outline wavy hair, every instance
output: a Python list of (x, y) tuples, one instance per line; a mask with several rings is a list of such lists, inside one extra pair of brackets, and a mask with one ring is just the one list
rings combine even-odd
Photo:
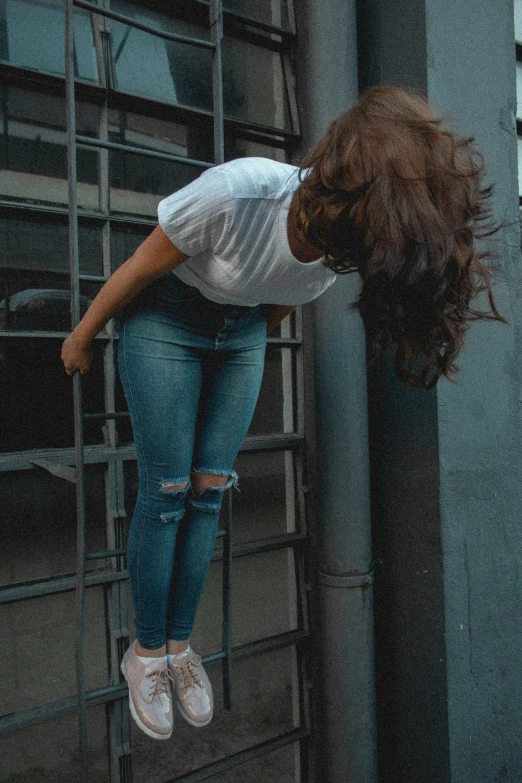
[[(497, 311), (492, 294), (493, 274), (483, 261), (496, 257), (491, 250), (476, 251), (475, 240), (489, 237), (501, 227), (494, 224), (490, 202), (493, 186), (484, 187), (485, 162), (473, 139), (450, 132), (419, 93), (390, 86), (377, 86), (364, 91), (357, 105), (336, 119), (329, 127), (325, 137), (308, 151), (300, 166), (300, 185), (297, 191), (296, 229), (313, 245), (324, 251), (325, 264), (336, 272), (359, 271), (363, 284), (357, 306), (364, 320), (373, 364), (390, 344), (396, 344), (395, 366), (398, 376), (407, 384), (427, 389), (435, 385), (442, 374), (449, 379), (458, 369), (453, 361), (463, 345), (464, 334), (470, 321), (479, 318), (507, 322)], [(472, 309), (470, 302), (481, 291), (487, 291), (490, 312)]]

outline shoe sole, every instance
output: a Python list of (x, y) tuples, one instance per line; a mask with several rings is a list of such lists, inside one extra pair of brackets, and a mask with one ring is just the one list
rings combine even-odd
[(191, 725), (195, 727), (203, 727), (207, 725), (211, 722), (213, 715), (211, 715), (209, 719), (204, 722), (197, 722), (188, 717), (182, 708), (180, 702), (176, 699), (177, 708), (185, 720)]
[[(172, 730), (170, 734), (158, 734), (148, 727), (142, 722), (137, 714), (129, 688), (129, 705), (132, 717), (141, 730), (151, 738), (159, 740), (166, 740), (170, 738), (172, 734)], [(128, 683), (124, 662), (122, 660), (120, 667), (123, 675)]]

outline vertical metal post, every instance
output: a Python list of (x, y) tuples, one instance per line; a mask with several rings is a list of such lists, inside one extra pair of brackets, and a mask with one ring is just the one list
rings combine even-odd
[[(84, 654), (85, 557), (85, 492), (82, 393), (81, 376), (77, 371), (73, 377), (73, 390), (76, 478), (77, 536), (76, 621), (77, 625), (76, 640), (76, 674), (79, 728), (83, 766), (88, 767), (87, 721), (85, 689)], [(77, 192), (75, 98), (73, 7), (72, 0), (65, 0), (65, 62), (66, 84), (66, 116), (68, 175), (70, 280), (71, 292), (71, 325), (74, 330), (80, 319), (79, 260), (78, 237)]]
[(223, 35), (223, 21), (222, 0), (210, 0), (210, 19), (211, 39), (215, 46), (213, 53), (212, 69), (213, 79), (213, 101), (214, 123), (214, 155), (216, 164), (224, 163), (224, 137), (223, 114), (223, 91), (222, 68), (222, 53), (221, 46)]

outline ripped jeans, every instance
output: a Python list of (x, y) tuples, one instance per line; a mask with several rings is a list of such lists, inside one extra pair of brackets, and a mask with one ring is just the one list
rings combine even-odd
[[(128, 564), (138, 643), (146, 649), (158, 649), (169, 639), (184, 640), (190, 637), (202, 589), (213, 553), (224, 491), (238, 480), (232, 467), (252, 419), (262, 379), (266, 341), (266, 316), (262, 306), (243, 307), (213, 303), (201, 295), (198, 290), (183, 283), (171, 272), (153, 283), (122, 311), (118, 350), (118, 367), (128, 405), (136, 445), (139, 481), (138, 496), (130, 528), (128, 544)], [(190, 482), (193, 471), (230, 477), (223, 487), (208, 487), (199, 495), (192, 490)]]

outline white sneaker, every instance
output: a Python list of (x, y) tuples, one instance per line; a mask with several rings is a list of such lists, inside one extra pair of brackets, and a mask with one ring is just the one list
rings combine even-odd
[(121, 664), (121, 670), (128, 684), (129, 692), (129, 704), (132, 715), (138, 726), (149, 736), (155, 739), (167, 739), (171, 736), (173, 728), (173, 721), (172, 698), (170, 684), (173, 678), (164, 658), (159, 658), (147, 665), (140, 661), (136, 653), (134, 641), (124, 654)]
[(201, 657), (189, 647), (187, 650), (174, 656), (172, 662), (168, 664), (172, 677), (178, 709), (187, 722), (196, 727), (201, 727), (209, 724), (213, 715), (213, 695), (210, 681), (201, 663)]

